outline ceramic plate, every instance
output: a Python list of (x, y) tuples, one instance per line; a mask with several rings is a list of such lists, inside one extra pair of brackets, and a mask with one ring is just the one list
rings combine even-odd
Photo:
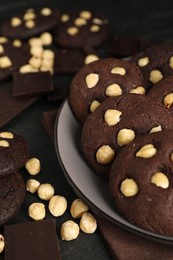
[(173, 243), (173, 237), (160, 235), (146, 231), (135, 226), (130, 223), (123, 218), (117, 212), (110, 194), (108, 185), (107, 181), (96, 175), (88, 165), (84, 159), (82, 155), (80, 144), (81, 126), (75, 118), (71, 110), (68, 100), (66, 100), (61, 107), (57, 116), (55, 127), (55, 145), (58, 158), (63, 171), (69, 183), (79, 197), (86, 201), (90, 208), (102, 217), (111, 222), (124, 228), (143, 236), (146, 236), (151, 239), (157, 240), (160, 242)]

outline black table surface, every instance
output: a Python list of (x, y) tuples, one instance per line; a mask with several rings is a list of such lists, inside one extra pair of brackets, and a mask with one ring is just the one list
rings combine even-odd
[[(97, 10), (103, 13), (110, 21), (113, 36), (122, 34), (126, 35), (143, 36), (154, 42), (159, 42), (173, 40), (173, 2), (170, 0), (163, 1), (149, 0), (142, 1), (136, 0), (122, 1), (111, 0), (101, 1), (97, 0), (89, 1), (66, 0), (56, 1), (51, 1), (35, 0), (29, 1), (21, 0), (15, 1), (8, 0), (4, 1), (0, 0), (0, 23), (15, 13), (22, 9), (29, 8), (39, 5), (44, 6), (53, 6), (58, 8), (63, 11), (68, 10), (73, 10), (76, 8), (89, 9), (94, 11)], [(58, 162), (54, 146), (46, 132), (41, 121), (42, 112), (55, 109), (59, 107), (62, 101), (48, 102), (46, 97), (43, 97), (21, 113), (2, 128), (1, 131), (12, 131), (21, 135), (26, 139), (29, 145), (32, 156), (40, 159), (42, 168), (38, 178), (41, 183), (46, 182), (53, 184), (56, 193), (67, 197), (68, 205), (77, 197), (73, 190), (69, 185), (66, 180)], [(102, 259), (107, 260), (112, 258), (106, 245), (98, 230), (93, 235), (88, 235), (81, 232), (78, 238), (72, 241), (62, 241), (59, 234), (61, 225), (64, 221), (70, 218), (69, 210), (69, 206), (66, 212), (63, 216), (56, 218), (57, 224), (57, 233), (59, 240), (61, 251), (61, 256), (63, 260), (76, 259)], [(18, 223), (31, 220), (28, 215), (27, 210), (29, 205), (33, 202), (40, 201), (36, 195), (27, 193), (27, 197), (21, 212), (12, 223)], [(26, 180), (31, 177), (24, 172), (23, 175)], [(2, 82), (0, 86), (1, 87), (9, 82)], [(52, 217), (48, 212), (46, 218)], [(3, 253), (0, 259), (4, 259)]]

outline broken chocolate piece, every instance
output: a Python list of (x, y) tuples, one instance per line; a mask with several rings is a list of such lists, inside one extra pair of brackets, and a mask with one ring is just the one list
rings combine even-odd
[(26, 73), (14, 72), (13, 75), (13, 96), (23, 96), (43, 94), (51, 92), (53, 89), (52, 78), (50, 72), (46, 71), (40, 71), (38, 72), (32, 72)]
[(56, 232), (56, 222), (52, 218), (47, 220), (35, 221), (31, 222), (9, 225), (4, 226), (5, 249), (5, 259), (8, 260), (14, 259), (17, 260), (40, 260), (60, 260), (61, 258), (60, 253), (60, 249), (58, 240)]

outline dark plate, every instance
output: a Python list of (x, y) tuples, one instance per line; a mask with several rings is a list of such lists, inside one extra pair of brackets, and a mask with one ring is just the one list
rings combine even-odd
[(65, 175), (67, 180), (74, 190), (78, 196), (84, 200), (89, 205), (92, 210), (100, 216), (116, 225), (118, 225), (128, 230), (137, 234), (145, 237), (149, 239), (156, 240), (159, 242), (168, 244), (173, 245), (173, 237), (160, 235), (141, 229), (125, 220), (116, 210), (111, 196), (109, 190), (108, 183), (103, 179), (95, 174), (92, 170), (87, 164), (82, 155), (80, 144), (81, 126), (75, 118), (71, 110), (68, 100), (66, 100), (62, 105), (57, 116), (55, 127), (55, 146), (59, 162)]

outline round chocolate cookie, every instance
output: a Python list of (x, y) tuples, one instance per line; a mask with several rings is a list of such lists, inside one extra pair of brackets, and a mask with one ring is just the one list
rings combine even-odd
[(115, 160), (112, 166), (109, 182), (110, 190), (114, 200), (116, 208), (122, 215), (125, 219), (139, 227), (152, 232), (167, 235), (173, 235), (173, 212), (172, 208), (173, 200), (173, 148), (172, 144), (173, 142), (173, 130), (165, 130), (160, 132), (145, 135), (136, 139), (130, 144), (120, 151)]
[(150, 90), (147, 95), (158, 102), (162, 103), (170, 112), (172, 115), (173, 116), (173, 82), (173, 76), (170, 76), (162, 80), (153, 86)]
[(84, 10), (79, 10), (81, 11), (68, 12), (61, 15), (60, 21), (58, 25), (55, 29), (53, 33), (54, 37), (54, 41), (61, 46), (67, 48), (82, 48), (85, 46), (90, 46), (95, 47), (100, 45), (106, 41), (108, 39), (109, 35), (109, 20), (101, 15), (90, 12), (92, 11)]
[(132, 141), (137, 137), (150, 132), (161, 131), (165, 129), (173, 129), (173, 119), (171, 115), (163, 105), (158, 103), (145, 95), (129, 94), (119, 97), (113, 97), (103, 101), (99, 107), (90, 115), (89, 115), (84, 124), (82, 129), (81, 144), (84, 156), (89, 164), (93, 168), (94, 172), (107, 178), (109, 178), (110, 169), (114, 160), (121, 149)]
[(130, 61), (138, 66), (139, 66), (146, 81), (147, 85), (149, 89), (158, 82), (165, 77), (169, 75), (173, 74), (173, 44), (162, 44), (160, 45), (154, 45), (135, 55), (134, 55)]
[(28, 146), (25, 140), (20, 136), (10, 132), (0, 132), (0, 179), (8, 175), (12, 174), (16, 172), (25, 165), (25, 164), (29, 158), (29, 153)]
[(0, 179), (0, 225), (1, 225), (9, 221), (16, 216), (16, 215), (19, 211), (23, 203), (25, 196), (25, 183), (22, 177), (19, 173), (14, 173), (7, 177), (1, 178)]
[(70, 91), (70, 103), (73, 111), (77, 119), (82, 123), (86, 120), (87, 116), (96, 109), (99, 105), (104, 100), (113, 96), (120, 96), (129, 93), (134, 93), (145, 94), (145, 85), (143, 77), (138, 67), (134, 65), (127, 61), (119, 59), (108, 58), (95, 61), (86, 65), (81, 68), (74, 78), (71, 84)]
[(12, 38), (24, 39), (28, 39), (28, 38), (39, 34), (45, 31), (51, 30), (57, 25), (60, 16), (59, 11), (46, 7), (42, 7), (44, 8), (35, 9), (31, 8), (24, 11), (18, 14), (13, 16), (10, 20), (6, 21), (1, 27), (1, 31), (3, 35)]

